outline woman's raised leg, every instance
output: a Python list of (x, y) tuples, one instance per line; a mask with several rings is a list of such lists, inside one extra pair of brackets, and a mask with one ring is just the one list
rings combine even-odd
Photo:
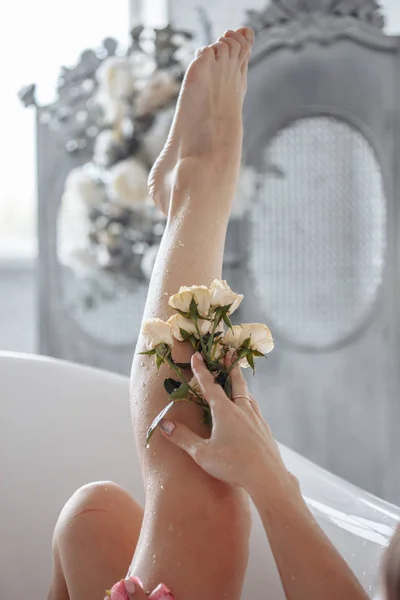
[[(168, 212), (168, 221), (150, 284), (144, 319), (155, 317), (166, 319), (171, 315), (167, 300), (181, 285), (210, 284), (214, 278), (221, 278), (226, 230), (240, 165), (242, 141), (242, 106), (246, 85), (248, 60), (253, 39), (252, 30), (245, 29), (228, 33), (215, 44), (200, 51), (187, 72), (169, 140), (152, 174), (150, 183), (156, 202)], [(149, 590), (162, 581), (168, 585), (178, 600), (220, 600), (225, 597), (234, 600), (240, 597), (248, 556), (250, 521), (247, 499), (241, 490), (230, 487), (209, 477), (184, 453), (156, 433), (152, 439), (149, 450), (145, 448), (146, 431), (152, 421), (168, 401), (162, 382), (169, 372), (165, 366), (157, 373), (153, 359), (135, 354), (131, 377), (131, 401), (133, 421), (143, 472), (146, 491), (145, 513), (141, 534), (130, 572), (140, 577)], [(201, 413), (196, 406), (184, 404), (173, 409), (172, 416), (205, 437), (210, 433), (201, 422)], [(186, 344), (178, 344), (174, 358), (185, 362), (192, 354)], [(144, 350), (144, 342), (140, 336), (136, 353)], [(172, 169), (172, 187), (168, 188)]]

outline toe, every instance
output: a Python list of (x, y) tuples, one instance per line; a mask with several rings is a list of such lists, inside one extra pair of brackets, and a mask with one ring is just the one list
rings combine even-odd
[[(225, 35), (226, 39), (231, 41), (235, 41), (236, 45), (238, 49), (237, 55), (240, 60), (244, 60), (249, 56), (251, 48), (252, 43), (250, 39), (251, 34), (249, 33), (247, 38), (244, 32), (247, 31), (247, 28), (242, 29), (235, 31), (228, 31)], [(248, 30), (250, 32), (252, 31), (249, 28)]]
[(228, 31), (222, 38), (218, 38), (220, 43), (224, 43), (228, 46), (229, 50), (229, 57), (235, 59), (239, 58), (242, 50), (242, 46), (239, 37), (243, 37), (233, 31)]
[(228, 44), (227, 44), (223, 41), (218, 41), (210, 46), (210, 47), (214, 52), (215, 58), (218, 60), (222, 60), (229, 57), (230, 49)]

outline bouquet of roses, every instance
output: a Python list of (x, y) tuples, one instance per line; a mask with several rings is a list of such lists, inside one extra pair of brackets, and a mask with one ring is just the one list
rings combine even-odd
[[(214, 376), (216, 383), (220, 384), (230, 399), (231, 393), (229, 373), (237, 363), (242, 367), (251, 367), (255, 373), (254, 358), (264, 356), (273, 350), (274, 344), (270, 330), (266, 325), (258, 323), (232, 325), (230, 316), (239, 306), (243, 299), (242, 295), (234, 293), (225, 281), (215, 280), (210, 287), (202, 286), (181, 287), (178, 293), (170, 297), (169, 304), (176, 313), (167, 322), (157, 318), (147, 320), (142, 328), (147, 349), (142, 354), (155, 357), (158, 370), (165, 363), (176, 374), (176, 378), (167, 378), (164, 382), (165, 389), (169, 395), (170, 401), (152, 423), (147, 433), (146, 445), (160, 422), (175, 404), (183, 401), (195, 403), (203, 409), (203, 422), (211, 425), (211, 415), (209, 406), (202, 396), (196, 380), (187, 378), (185, 374), (190, 367), (190, 363), (179, 363), (173, 360), (172, 351), (175, 341), (188, 341), (196, 352), (200, 352), (209, 370)], [(228, 369), (225, 365), (224, 358), (230, 349), (235, 349), (235, 361)]]

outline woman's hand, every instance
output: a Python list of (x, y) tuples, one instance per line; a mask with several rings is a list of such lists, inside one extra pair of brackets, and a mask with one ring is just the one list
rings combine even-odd
[(168, 588), (164, 584), (160, 584), (150, 595), (147, 595), (144, 590), (143, 585), (139, 578), (135, 577), (130, 577), (125, 580), (120, 581), (114, 585), (111, 591), (111, 595), (103, 600), (174, 600), (174, 597)]
[[(197, 353), (192, 358), (192, 371), (200, 386), (202, 394), (212, 410), (213, 427), (210, 439), (201, 438), (184, 425), (165, 419), (160, 424), (161, 431), (173, 443), (185, 451), (210, 475), (229, 484), (243, 486), (251, 495), (261, 478), (270, 477), (279, 477), (280, 482), (292, 481), (292, 476), (288, 473), (280, 455), (279, 450), (268, 425), (262, 416), (259, 406), (250, 394), (245, 380), (239, 366), (235, 366), (230, 373), (233, 402), (228, 398), (220, 385), (214, 382), (214, 378), (207, 368), (201, 355)], [(226, 367), (232, 365), (232, 353), (226, 357)]]

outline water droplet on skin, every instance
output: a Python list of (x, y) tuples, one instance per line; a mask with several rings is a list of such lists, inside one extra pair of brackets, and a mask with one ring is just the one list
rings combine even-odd
[(160, 486), (161, 490), (164, 490), (165, 489), (163, 485)]
[(150, 445), (148, 444), (146, 444), (146, 449), (149, 449), (150, 447)]
[(174, 530), (174, 526), (172, 522), (171, 522), (168, 527), (169, 532), (173, 532)]

